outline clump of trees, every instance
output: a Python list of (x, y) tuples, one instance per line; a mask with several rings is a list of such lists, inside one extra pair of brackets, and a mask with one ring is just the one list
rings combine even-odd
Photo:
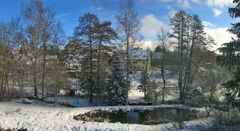
[[(160, 30), (157, 35), (157, 41), (158, 45), (155, 50), (155, 52), (159, 52), (160, 58), (152, 58), (155, 60), (160, 62), (155, 62), (157, 67), (160, 71), (160, 81), (158, 82), (154, 81), (150, 79), (146, 69), (142, 72), (141, 83), (141, 89), (147, 96), (146, 92), (154, 89), (154, 93), (155, 103), (157, 99), (161, 98), (163, 103), (165, 102), (165, 98), (168, 93), (170, 85), (168, 83), (168, 79), (173, 77), (175, 75), (174, 71), (178, 72), (177, 73), (178, 83), (178, 89), (181, 103), (186, 103), (194, 97), (192, 94), (196, 91), (199, 85), (194, 84), (198, 81), (198, 75), (202, 75), (200, 69), (204, 67), (207, 71), (208, 69), (206, 65), (210, 63), (214, 64), (216, 60), (215, 54), (210, 51), (211, 46), (215, 44), (212, 38), (204, 32), (204, 27), (200, 18), (196, 15), (192, 15), (188, 14), (184, 11), (178, 11), (170, 20), (170, 26), (173, 32), (169, 33), (167, 30), (161, 29)], [(210, 55), (206, 58), (205, 55)], [(171, 48), (174, 51), (170, 51)], [(150, 85), (150, 87), (146, 87)]]
[(171, 20), (170, 26), (172, 27), (173, 32), (171, 35), (176, 41), (175, 43), (176, 47), (177, 59), (178, 81), (178, 85), (180, 96), (180, 100), (184, 100), (184, 99), (188, 98), (191, 93), (192, 87), (191, 89), (191, 85), (193, 81), (196, 74), (195, 72), (202, 66), (207, 63), (202, 62), (202, 58), (201, 54), (205, 51), (209, 49), (207, 48), (213, 43), (212, 39), (208, 36), (206, 34), (204, 31), (202, 22), (198, 16), (196, 15), (190, 15), (183, 11), (179, 11), (179, 12), (175, 14), (175, 15)]
[[(5, 96), (12, 91), (10, 90), (15, 90), (15, 96), (18, 96), (20, 93), (20, 97), (24, 97), (24, 88), (27, 86), (32, 86), (34, 89), (34, 95), (36, 98), (40, 98), (44, 99), (44, 96), (57, 94), (59, 92), (60, 88), (64, 86), (66, 82), (65, 75), (62, 62), (60, 59), (60, 50), (61, 46), (64, 42), (63, 40), (64, 34), (61, 28), (61, 23), (57, 19), (54, 13), (54, 11), (47, 7), (45, 7), (42, 1), (37, 1), (37, 0), (24, 5), (22, 9), (22, 15), (18, 18), (14, 19), (10, 22), (1, 24), (1, 51), (1, 72), (2, 72), (0, 77), (1, 81), (1, 87), (0, 92), (2, 93), (1, 97), (3, 100)], [(47, 78), (50, 82), (46, 82)], [(52, 68), (53, 66), (58, 67), (56, 68)], [(41, 88), (41, 91), (38, 90)], [(41, 96), (38, 94), (41, 93)], [(61, 70), (57, 70), (57, 68)]]
[[(88, 13), (79, 18), (79, 25), (75, 29), (75, 31), (72, 42), (80, 45), (82, 49), (84, 58), (81, 65), (81, 70), (79, 79), (80, 81), (80, 91), (88, 93), (90, 103), (93, 103), (93, 98), (95, 97), (99, 99), (107, 97), (109, 93), (106, 91), (109, 91), (108, 86), (110, 81), (113, 83), (111, 88), (115, 88), (115, 86), (121, 86), (122, 94), (120, 91), (119, 93), (124, 96), (124, 101), (120, 103), (126, 103), (127, 94), (128, 92), (128, 88), (127, 84), (122, 84), (116, 85), (118, 80), (115, 75), (118, 75), (118, 72), (114, 73), (113, 71), (117, 71), (120, 69), (114, 69), (122, 67), (115, 67), (115, 63), (112, 57), (116, 57), (115, 54), (112, 56), (107, 52), (112, 52), (111, 48), (106, 48), (110, 43), (111, 45), (113, 40), (117, 38), (117, 35), (115, 31), (111, 26), (111, 22), (107, 21), (103, 22), (100, 22), (97, 16), (93, 14)], [(108, 63), (110, 59), (112, 62)], [(115, 60), (120, 60), (116, 58)], [(113, 79), (111, 80), (109, 81), (109, 79)], [(109, 67), (114, 66), (111, 68)], [(118, 103), (120, 102), (116, 101)], [(120, 78), (123, 79), (125, 78)]]

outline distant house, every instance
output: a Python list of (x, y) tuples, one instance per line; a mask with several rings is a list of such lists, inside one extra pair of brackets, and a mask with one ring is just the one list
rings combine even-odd
[[(134, 71), (139, 71), (143, 70), (146, 65), (146, 60), (151, 58), (152, 59), (156, 59), (160, 60), (161, 58), (161, 54), (162, 56), (161, 52), (152, 52), (147, 50), (141, 49), (137, 49), (139, 50), (134, 50), (130, 51), (131, 66), (131, 70)], [(122, 54), (123, 58), (127, 59), (126, 58), (126, 50), (120, 50), (120, 54)], [(153, 61), (151, 60), (150, 60), (151, 62)]]
[(131, 53), (131, 59), (134, 60), (145, 60), (149, 57), (150, 53), (149, 51), (141, 49), (137, 50), (133, 50), (129, 53)]
[(80, 72), (81, 68), (81, 62), (83, 61), (84, 57), (85, 56), (78, 54), (74, 54), (76, 55), (69, 54), (65, 59), (65, 65), (68, 71), (69, 69), (69, 72)]
[(58, 55), (46, 55), (46, 58), (44, 58), (48, 61), (57, 60), (58, 59)]

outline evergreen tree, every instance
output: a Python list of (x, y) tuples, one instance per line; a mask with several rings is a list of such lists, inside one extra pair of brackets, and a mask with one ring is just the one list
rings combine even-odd
[[(109, 44), (112, 44), (112, 40), (116, 39), (117, 35), (115, 31), (111, 26), (111, 22), (107, 21), (105, 21), (96, 25), (97, 36), (96, 38), (98, 42), (97, 43), (97, 63), (96, 67), (97, 72), (96, 73), (97, 77), (96, 82), (96, 93), (98, 97), (102, 97), (105, 96), (105, 89), (107, 84), (106, 81), (107, 81), (106, 78), (107, 78), (109, 74), (108, 69), (108, 63), (109, 55), (106, 51), (106, 50), (110, 50), (108, 47)], [(101, 99), (96, 99), (99, 100)]]
[(152, 80), (148, 79), (146, 87), (147, 89), (146, 94), (146, 98), (144, 99), (148, 102), (152, 102), (150, 103), (156, 104), (160, 94), (161, 94), (162, 91), (159, 87), (160, 84), (154, 80)]
[(94, 59), (95, 57), (96, 59), (96, 49), (97, 39), (96, 41), (97, 35), (97, 31), (96, 26), (99, 25), (100, 22), (96, 15), (88, 13), (85, 13), (79, 20), (79, 24), (75, 29), (75, 30), (73, 38), (74, 43), (82, 44), (80, 45), (82, 46), (84, 53), (84, 61), (82, 65), (82, 71), (80, 79), (81, 83), (81, 88), (86, 91), (88, 92), (89, 98), (90, 103), (93, 103), (93, 99), (96, 86), (95, 81), (96, 83), (96, 77), (95, 79), (96, 73), (96, 63)]
[(184, 84), (183, 86), (184, 80), (184, 71), (186, 64), (185, 55), (187, 50), (188, 44), (188, 39), (189, 33), (188, 35), (189, 23), (189, 18), (190, 18), (188, 14), (185, 14), (187, 13), (183, 11), (179, 11), (178, 14), (177, 12), (173, 18), (171, 18), (171, 22), (170, 24), (173, 30), (172, 37), (176, 38), (177, 40), (177, 45), (178, 61), (177, 66), (178, 64), (178, 86), (180, 94), (180, 100), (181, 100), (185, 97), (186, 93), (186, 91), (184, 88)]
[[(239, 30), (240, 26), (240, 22), (237, 23), (233, 24), (232, 23), (232, 28), (228, 30), (235, 35), (238, 38), (234, 39), (228, 43), (223, 44), (223, 47), (219, 48), (219, 50), (222, 54), (218, 57), (218, 61), (219, 61), (221, 65), (228, 67), (231, 71), (235, 72), (235, 79), (228, 81), (222, 85), (227, 89), (228, 93), (226, 94), (228, 99), (228, 104), (231, 104), (236, 97), (239, 96), (240, 92), (240, 52), (240, 34)], [(240, 0), (235, 0), (232, 2), (236, 4), (236, 6), (235, 7), (229, 8), (229, 15), (233, 18), (239, 18), (240, 16)]]
[[(81, 66), (80, 79), (79, 77), (80, 81), (80, 89), (83, 93), (88, 95), (90, 97), (89, 99), (92, 104), (93, 102), (93, 95), (96, 94), (96, 85), (95, 87), (97, 78), (96, 75), (96, 62), (93, 61), (91, 60), (93, 59), (91, 58), (97, 55), (95, 53), (94, 56), (89, 54), (85, 54)], [(92, 62), (89, 65), (89, 61), (92, 61)]]
[(111, 58), (110, 60), (110, 64), (111, 68), (110, 67), (111, 75), (109, 81), (108, 95), (109, 99), (109, 101), (108, 99), (110, 105), (119, 105), (119, 104), (123, 105), (127, 104), (128, 93), (129, 87), (129, 81), (127, 81), (124, 77), (124, 72), (121, 59), (117, 53), (114, 53)]

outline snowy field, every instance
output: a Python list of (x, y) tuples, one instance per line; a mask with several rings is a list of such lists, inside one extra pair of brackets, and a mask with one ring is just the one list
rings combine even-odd
[[(92, 122), (75, 121), (73, 118), (74, 115), (82, 114), (94, 110), (106, 110), (108, 111), (122, 109), (122, 110), (143, 109), (150, 109), (156, 107), (166, 108), (167, 107), (186, 108), (190, 108), (188, 106), (178, 105), (170, 105), (148, 106), (129, 106), (97, 107), (90, 107), (72, 108), (60, 106), (56, 106), (52, 104), (37, 103), (27, 104), (18, 103), (14, 102), (0, 102), (0, 127), (9, 128), (18, 128), (16, 129), (22, 128), (27, 129), (33, 131), (40, 131), (44, 130), (51, 131), (61, 131), (65, 130), (70, 131), (88, 131), (103, 130), (110, 131), (114, 130), (119, 131), (152, 131), (171, 130), (173, 125), (171, 123), (167, 124), (151, 125), (152, 126), (144, 125), (132, 124), (110, 123), (102, 122), (104, 123)], [(203, 120), (190, 121), (186, 124), (193, 129), (198, 129), (197, 128), (206, 126), (207, 119)]]

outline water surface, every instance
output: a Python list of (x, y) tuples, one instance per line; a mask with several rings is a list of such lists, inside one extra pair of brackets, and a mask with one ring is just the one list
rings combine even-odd
[(197, 112), (192, 110), (184, 109), (178, 109), (154, 108), (156, 109), (146, 110), (137, 110), (129, 111), (125, 112), (120, 110), (118, 111), (112, 111), (112, 112), (96, 110), (96, 111), (87, 112), (87, 113), (74, 116), (74, 119), (83, 121), (100, 122), (105, 122), (114, 123), (116, 122), (134, 124), (142, 124), (147, 125), (160, 124), (172, 122), (176, 122), (193, 120), (198, 118), (196, 114)]

